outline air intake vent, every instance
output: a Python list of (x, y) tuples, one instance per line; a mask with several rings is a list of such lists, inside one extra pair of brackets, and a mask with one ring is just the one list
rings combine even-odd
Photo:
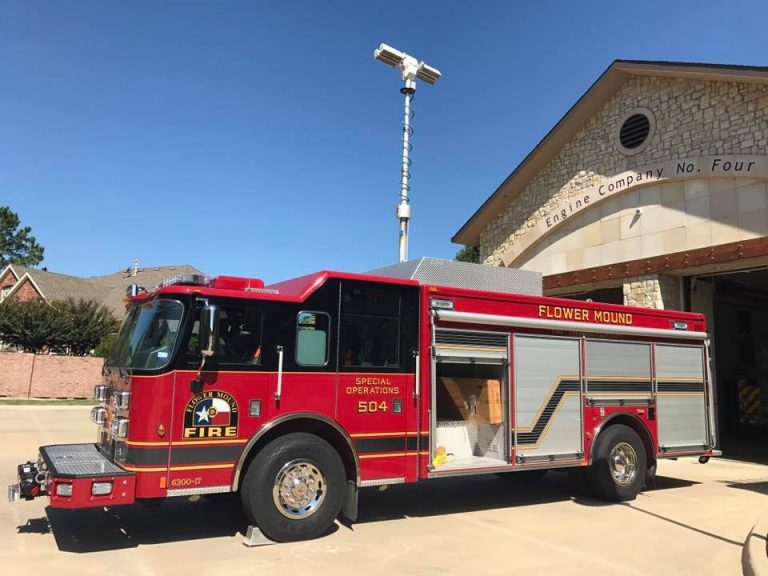
[(435, 343), (439, 345), (454, 345), (465, 346), (488, 347), (507, 347), (507, 333), (501, 333), (481, 332), (446, 330), (436, 330), (435, 335)]
[(645, 114), (638, 113), (630, 116), (621, 127), (619, 137), (620, 144), (625, 148), (629, 150), (634, 150), (643, 144), (647, 139), (650, 133), (651, 127), (651, 123), (649, 119)]

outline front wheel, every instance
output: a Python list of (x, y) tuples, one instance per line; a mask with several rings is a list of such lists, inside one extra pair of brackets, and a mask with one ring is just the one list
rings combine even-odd
[(617, 502), (633, 500), (642, 489), (645, 483), (647, 475), (647, 460), (645, 448), (641, 439), (633, 429), (625, 425), (616, 424), (609, 427), (602, 432), (598, 438), (593, 454), (593, 462), (587, 472), (587, 480), (592, 491), (598, 496), (608, 500)]
[(304, 433), (291, 433), (277, 439), (262, 448), (250, 463), (242, 484), (241, 497), (245, 514), (251, 523), (257, 525), (265, 536), (277, 542), (295, 541), (315, 538), (329, 529), (340, 511), (345, 480), (343, 463), (334, 448), (319, 437)]

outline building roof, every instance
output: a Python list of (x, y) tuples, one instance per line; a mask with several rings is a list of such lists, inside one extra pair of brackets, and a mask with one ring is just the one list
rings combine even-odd
[(106, 292), (103, 287), (90, 283), (85, 279), (73, 276), (25, 267), (18, 265), (13, 265), (14, 271), (19, 279), (11, 294), (12, 296), (28, 275), (42, 297), (48, 301), (61, 300), (69, 297), (100, 300), (104, 297)]
[(573, 137), (607, 100), (611, 98), (631, 76), (650, 76), (728, 82), (755, 83), (768, 83), (768, 67), (679, 62), (623, 60), (615, 60), (536, 146), (469, 219), (452, 238), (453, 242), (470, 246), (479, 246), (481, 232), (496, 215), (513, 200), (562, 147), (569, 140)]
[(148, 289), (152, 288), (170, 277), (182, 274), (202, 274), (202, 272), (190, 265), (172, 265), (170, 266), (150, 266), (139, 268), (133, 276), (135, 268), (129, 268), (125, 270), (108, 275), (91, 277), (84, 280), (106, 291), (103, 301), (106, 306), (111, 309), (119, 319), (124, 315), (125, 308), (124, 299), (127, 287), (133, 284), (137, 284)]
[(19, 279), (6, 297), (10, 297), (26, 283), (30, 282), (43, 299), (49, 302), (71, 298), (75, 299), (96, 300), (108, 307), (117, 318), (122, 318), (125, 308), (123, 300), (128, 286), (136, 283), (149, 289), (172, 276), (188, 273), (201, 274), (197, 269), (189, 265), (163, 266), (136, 268), (130, 267), (122, 271), (107, 275), (84, 278), (16, 265), (9, 266), (0, 273), (0, 279), (10, 271)]

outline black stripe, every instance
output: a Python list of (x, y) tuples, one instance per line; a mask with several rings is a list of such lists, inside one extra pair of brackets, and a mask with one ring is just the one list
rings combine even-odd
[(358, 452), (363, 453), (390, 452), (409, 451), (419, 451), (421, 444), (419, 436), (392, 436), (394, 437), (370, 438), (362, 438), (354, 439), (355, 448)]
[(704, 392), (705, 388), (704, 382), (691, 382), (669, 381), (659, 381), (657, 385), (659, 392)]
[[(222, 446), (174, 446), (171, 450), (171, 465), (192, 464), (201, 464), (213, 462), (234, 462), (243, 449), (243, 445), (226, 445)], [(159, 448), (147, 447), (128, 446), (127, 451), (126, 463), (145, 466), (166, 466), (168, 462), (168, 447)]]
[(354, 439), (355, 448), (360, 453), (385, 452), (392, 452), (405, 451), (406, 447), (406, 436), (396, 436), (394, 437), (370, 438), (362, 438)]
[(517, 444), (536, 444), (540, 438), (556, 409), (566, 392), (573, 391), (580, 391), (580, 381), (561, 379), (557, 387), (548, 401), (545, 407), (534, 424), (531, 432), (517, 432)]

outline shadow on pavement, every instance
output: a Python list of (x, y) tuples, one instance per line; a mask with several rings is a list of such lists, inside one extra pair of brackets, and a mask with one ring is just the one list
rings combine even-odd
[(765, 478), (740, 481), (719, 481), (723, 484), (730, 488), (733, 488), (750, 491), (765, 495), (768, 495), (768, 477)]
[[(47, 517), (30, 519), (16, 530), (20, 534), (38, 535), (52, 533), (60, 550), (75, 553), (85, 553), (136, 547), (142, 545), (233, 536), (246, 533), (247, 525), (238, 498), (201, 499), (194, 502), (181, 498), (172, 498), (155, 507), (147, 507), (141, 504), (109, 509), (100, 508), (77, 510), (46, 509)], [(384, 493), (373, 489), (361, 490), (359, 497), (359, 519), (352, 524), (344, 523), (350, 529), (359, 524), (423, 516), (424, 517), (540, 504), (571, 500), (581, 505), (594, 506), (615, 505), (591, 497), (581, 492), (565, 472), (550, 471), (540, 482), (528, 482), (522, 477), (492, 475), (438, 479), (419, 484), (390, 486)], [(656, 490), (688, 487), (698, 483), (669, 477), (657, 477)]]
[(47, 517), (43, 517), (41, 518), (29, 519), (26, 524), (17, 527), (17, 534), (35, 534), (42, 535), (51, 533), (51, 528)]
[(77, 553), (85, 553), (136, 547), (140, 545), (220, 537), (230, 537), (238, 533), (245, 534), (247, 523), (237, 499), (209, 501), (204, 498), (194, 502), (179, 498), (166, 500), (161, 506), (149, 507), (139, 504), (108, 509), (98, 508), (79, 510), (46, 509), (47, 518), (29, 519), (25, 525), (17, 527), (18, 534), (45, 534), (52, 532), (59, 550)]
[(662, 476), (656, 475), (655, 482), (653, 489), (653, 491), (669, 489), (682, 488), (689, 487), (694, 485), (701, 484), (701, 482), (687, 480), (678, 478)]
[(527, 483), (523, 478), (514, 478), (514, 474), (498, 476), (493, 474), (479, 476), (436, 479), (421, 484), (390, 486), (385, 492), (369, 489), (361, 491), (359, 497), (359, 516), (356, 523), (366, 523), (420, 516), (437, 516), (448, 514), (523, 506), (562, 501), (572, 499), (575, 490), (568, 480), (566, 473), (551, 471), (539, 483)]

